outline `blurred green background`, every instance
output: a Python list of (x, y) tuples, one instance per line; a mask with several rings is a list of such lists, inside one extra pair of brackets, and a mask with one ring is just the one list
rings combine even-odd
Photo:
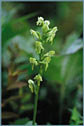
[(37, 55), (34, 48), (34, 42), (32, 37), (30, 34), (30, 29), (39, 30), (37, 26), (36, 28), (36, 23), (38, 16), (43, 16), (45, 20), (50, 20), (51, 24), (51, 27), (58, 26), (58, 31), (55, 38), (52, 47), (46, 44), (46, 50), (50, 50), (55, 49), (56, 53), (49, 65), (47, 72), (44, 72), (43, 77), (43, 81), (41, 85), (39, 98), (37, 116), (37, 121), (36, 119), (37, 124), (41, 124), (49, 125), (47, 124), (56, 125), (78, 125), (83, 123), (83, 3), (81, 2), (2, 2), (2, 19), (1, 17), (2, 25), (1, 23), (2, 31), (2, 124), (21, 125), (27, 125), (31, 123), (33, 116), (34, 96), (29, 89), (27, 83), (28, 79), (33, 77), (39, 71), (36, 69), (32, 72), (31, 66), (29, 62), (29, 56), (33, 56), (37, 58)]

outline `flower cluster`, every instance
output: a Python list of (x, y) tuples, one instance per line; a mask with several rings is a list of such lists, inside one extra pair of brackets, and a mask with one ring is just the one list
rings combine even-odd
[(35, 41), (35, 48), (36, 52), (39, 56), (39, 60), (36, 59), (31, 57), (30, 58), (29, 60), (32, 65), (32, 71), (36, 65), (37, 66), (39, 67), (39, 73), (34, 77), (34, 81), (30, 79), (29, 81), (28, 79), (29, 87), (30, 88), (32, 93), (35, 92), (36, 94), (37, 86), (40, 86), (40, 82), (42, 81), (42, 74), (41, 76), (43, 69), (44, 68), (45, 68), (45, 72), (46, 71), (48, 67), (52, 57), (53, 57), (55, 53), (56, 52), (52, 50), (48, 52), (44, 53), (45, 51), (44, 44), (49, 43), (51, 43), (52, 44), (57, 31), (58, 31), (57, 27), (50, 28), (49, 25), (50, 27), (50, 21), (46, 20), (45, 21), (43, 17), (38, 17), (38, 21), (36, 23), (37, 26), (40, 26), (42, 30), (42, 35), (40, 32), (36, 31), (35, 31), (31, 29), (30, 32), (32, 35)]

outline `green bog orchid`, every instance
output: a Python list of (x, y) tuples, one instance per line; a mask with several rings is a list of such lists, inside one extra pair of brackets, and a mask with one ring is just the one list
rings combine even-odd
[(36, 119), (37, 106), (38, 100), (38, 95), (41, 81), (43, 81), (42, 76), (43, 68), (46, 71), (47, 70), (52, 57), (54, 56), (55, 52), (56, 51), (52, 50), (46, 53), (43, 52), (46, 51), (44, 47), (45, 44), (48, 43), (50, 44), (50, 42), (52, 46), (53, 42), (53, 41), (57, 31), (57, 27), (52, 28), (48, 27), (50, 26), (50, 21), (46, 20), (45, 21), (43, 17), (38, 17), (38, 21), (36, 23), (37, 26), (41, 27), (42, 33), (39, 32), (31, 29), (30, 31), (32, 36), (33, 36), (35, 43), (35, 48), (37, 55), (38, 53), (39, 59), (39, 60), (36, 59), (32, 57), (31, 56), (29, 60), (32, 66), (32, 70), (34, 70), (34, 67), (38, 67), (39, 68), (39, 72), (38, 75), (37, 75), (32, 79), (34, 80), (29, 79), (28, 81), (29, 87), (32, 93), (35, 93), (35, 101), (34, 108), (33, 123), (32, 123), (34, 126)]

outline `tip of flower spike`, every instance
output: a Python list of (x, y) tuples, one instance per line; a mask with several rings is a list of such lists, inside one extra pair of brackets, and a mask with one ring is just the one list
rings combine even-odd
[(41, 20), (39, 21), (44, 21), (44, 18), (42, 17), (38, 17), (38, 21)]
[(38, 21), (35, 23), (40, 26), (41, 25), (43, 24), (44, 20), (44, 18), (42, 17), (38, 17)]
[(49, 26), (50, 25), (50, 21), (46, 20), (45, 21), (44, 23)]

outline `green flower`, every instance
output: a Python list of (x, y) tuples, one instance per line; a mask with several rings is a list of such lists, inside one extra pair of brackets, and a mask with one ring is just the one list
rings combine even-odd
[(50, 22), (47, 20), (45, 20), (42, 28), (43, 32), (47, 32), (49, 30), (49, 26)]
[(40, 41), (36, 41), (35, 44), (35, 48), (37, 53), (40, 54), (42, 49), (43, 51), (44, 49), (41, 42)]
[(50, 21), (46, 20), (45, 19), (45, 24), (49, 26), (50, 25)]
[(30, 59), (29, 60), (32, 65), (32, 71), (34, 69), (34, 65), (37, 66), (38, 64), (38, 63), (35, 58), (30, 57)]
[(40, 86), (40, 82), (42, 81), (42, 78), (40, 74), (37, 75), (33, 78), (38, 82), (38, 86)]
[(37, 32), (31, 29), (30, 32), (33, 36), (33, 37), (37, 37), (35, 38), (39, 39), (39, 36)]
[(48, 41), (52, 43), (50, 44), (52, 44), (54, 38), (57, 31), (58, 31), (57, 27), (54, 27), (49, 33), (48, 31), (48, 34), (47, 43)]
[(43, 25), (44, 21), (44, 18), (42, 17), (38, 17), (38, 21), (35, 23), (40, 26)]
[(55, 54), (55, 51), (49, 51), (48, 53), (44, 54), (44, 56), (51, 57)]
[(45, 64), (45, 72), (47, 70), (48, 66), (49, 62), (50, 64), (51, 58), (49, 57), (47, 57), (42, 61), (39, 63)]
[(30, 79), (28, 80), (29, 86), (29, 87), (32, 93), (34, 92), (34, 81)]

